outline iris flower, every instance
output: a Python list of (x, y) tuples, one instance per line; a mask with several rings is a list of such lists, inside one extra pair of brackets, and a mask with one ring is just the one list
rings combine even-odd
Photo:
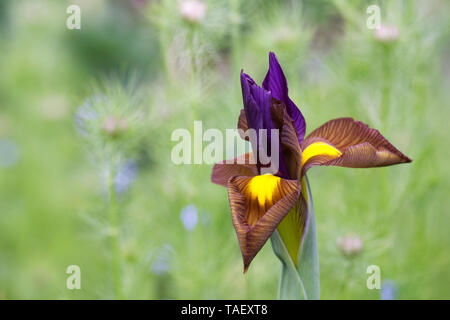
[(227, 187), (232, 219), (242, 253), (245, 273), (254, 257), (277, 229), (282, 240), (294, 264), (298, 264), (299, 253), (310, 218), (308, 211), (305, 175), (310, 168), (317, 166), (338, 166), (356, 168), (379, 167), (411, 162), (411, 160), (396, 148), (376, 130), (361, 122), (348, 117), (331, 120), (314, 130), (305, 138), (306, 123), (303, 115), (288, 95), (287, 81), (275, 54), (271, 52), (269, 56), (269, 69), (261, 87), (257, 85), (253, 79), (242, 71), (240, 75), (244, 109), (239, 113), (238, 128), (242, 130), (253, 129), (257, 132), (263, 129), (279, 129), (279, 150), (265, 150), (268, 154), (279, 153), (278, 171), (263, 174), (265, 166), (253, 155), (263, 146), (259, 140), (252, 143), (252, 151), (235, 159), (216, 163), (212, 172), (212, 182)]

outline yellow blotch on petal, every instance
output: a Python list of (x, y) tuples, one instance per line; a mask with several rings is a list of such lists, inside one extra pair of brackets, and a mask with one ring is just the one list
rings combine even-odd
[(282, 198), (280, 187), (281, 178), (270, 174), (263, 175), (260, 175), (253, 177), (243, 190), (243, 194), (246, 194), (247, 206), (246, 218), (249, 225), (252, 226), (263, 216), (266, 211)]
[(302, 157), (301, 166), (303, 167), (304, 164), (310, 159), (315, 156), (323, 155), (328, 156), (335, 158), (336, 158), (342, 155), (342, 154), (339, 150), (328, 144), (324, 142), (314, 142), (305, 148), (302, 153)]

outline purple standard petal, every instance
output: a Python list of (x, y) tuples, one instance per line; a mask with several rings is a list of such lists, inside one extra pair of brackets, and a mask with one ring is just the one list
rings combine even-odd
[(259, 106), (256, 102), (252, 95), (252, 91), (250, 87), (251, 86), (255, 85), (255, 83), (251, 77), (246, 74), (241, 70), (241, 84), (243, 99), (244, 109), (247, 119), (248, 127), (257, 130), (263, 128), (263, 122), (262, 113)]
[(268, 130), (268, 134), (270, 138), (270, 130), (275, 128), (273, 122), (271, 115), (271, 108), (270, 110), (271, 105), (272, 97), (269, 91), (267, 91), (255, 84), (250, 85), (250, 89), (251, 95), (258, 106), (261, 114), (262, 120), (262, 128)]
[(287, 81), (284, 74), (282, 69), (274, 53), (270, 51), (269, 56), (269, 69), (264, 80), (262, 84), (263, 88), (270, 91), (273, 97), (283, 102), (286, 106), (289, 116), (293, 119), (295, 126), (299, 143), (300, 145), (303, 140), (305, 133), (306, 127), (306, 123), (304, 118), (301, 112), (289, 97), (288, 94), (288, 90)]
[[(244, 109), (247, 119), (248, 127), (255, 130), (257, 132), (262, 129), (267, 129), (267, 154), (271, 156), (271, 130), (275, 128), (271, 114), (271, 110), (272, 96), (270, 92), (258, 86), (250, 76), (241, 71), (241, 84), (243, 97)], [(281, 148), (278, 150), (279, 156), (279, 172), (282, 177), (288, 177), (288, 172), (286, 164), (282, 156)], [(253, 150), (260, 150), (259, 138), (256, 146), (252, 146)], [(259, 171), (261, 165), (257, 158), (257, 166)]]

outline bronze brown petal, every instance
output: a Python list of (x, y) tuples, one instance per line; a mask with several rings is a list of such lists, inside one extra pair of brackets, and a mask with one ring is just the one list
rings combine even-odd
[(300, 183), (296, 180), (289, 180), (268, 174), (253, 177), (241, 176), (232, 177), (228, 182), (228, 191), (229, 199), (232, 215), (232, 221), (236, 231), (244, 263), (244, 273), (246, 272), (252, 260), (275, 230), (281, 221), (295, 204), (300, 194)]
[(249, 137), (244, 134), (248, 129), (248, 125), (246, 117), (245, 110), (243, 109), (241, 109), (240, 114), (238, 120), (238, 126), (237, 124), (238, 129), (242, 130), (243, 131), (239, 131), (241, 138), (248, 141), (249, 139)]
[(229, 179), (234, 176), (254, 176), (259, 174), (254, 161), (252, 152), (250, 152), (231, 160), (226, 160), (215, 164), (212, 171), (211, 180), (212, 182), (226, 187)]
[(370, 128), (365, 124), (350, 118), (339, 118), (327, 122), (315, 130), (302, 142), (301, 148), (303, 151), (302, 156), (302, 175), (313, 166), (338, 166), (358, 168), (378, 167), (410, 162), (411, 160), (396, 148), (375, 129)]
[(289, 115), (284, 104), (276, 99), (272, 99), (271, 112), (272, 117), (275, 124), (276, 128), (280, 130), (280, 141), (283, 157), (285, 160), (290, 174), (290, 178), (295, 179), (299, 178), (299, 173), (300, 173), (302, 153), (298, 141), (298, 139), (293, 120)]

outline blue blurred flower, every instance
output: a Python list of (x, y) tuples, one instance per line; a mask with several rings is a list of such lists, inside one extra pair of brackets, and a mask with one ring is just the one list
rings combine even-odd
[(106, 96), (100, 95), (96, 95), (92, 97), (87, 99), (86, 99), (84, 103), (80, 106), (78, 108), (75, 115), (75, 125), (77, 130), (81, 135), (86, 136), (88, 135), (88, 131), (90, 122), (97, 120), (99, 116), (97, 112), (93, 106), (98, 103), (107, 102)]
[(380, 292), (380, 296), (381, 300), (395, 300), (397, 296), (398, 289), (394, 281), (390, 280), (384, 280), (382, 284)]
[(135, 160), (129, 160), (118, 166), (117, 172), (114, 183), (115, 183), (116, 193), (120, 194), (126, 191), (131, 185), (135, 179), (137, 175), (138, 171), (138, 166)]
[(165, 243), (158, 251), (150, 268), (153, 273), (157, 275), (163, 275), (167, 273), (170, 269), (170, 264), (171, 256), (173, 252), (173, 248), (169, 245)]
[(190, 231), (194, 229), (198, 222), (198, 215), (197, 208), (192, 204), (185, 206), (181, 211), (180, 216), (182, 222), (187, 230)]
[(17, 163), (17, 162), (19, 158), (19, 149), (16, 143), (13, 141), (9, 139), (3, 139), (1, 140), (0, 141), (0, 167), (4, 167), (7, 168), (12, 166)]

